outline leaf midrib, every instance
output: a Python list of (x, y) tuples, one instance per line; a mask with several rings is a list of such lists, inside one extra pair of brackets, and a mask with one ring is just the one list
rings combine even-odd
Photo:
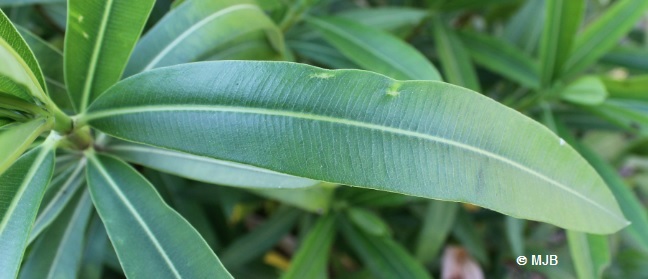
[(83, 112), (86, 110), (90, 97), (90, 90), (95, 78), (94, 76), (96, 71), (98, 62), (101, 52), (103, 44), (105, 34), (107, 29), (106, 27), (111, 14), (113, 4), (115, 0), (107, 0), (106, 5), (105, 3), (103, 14), (96, 39), (88, 69), (83, 90), (81, 102), (80, 107), (80, 111)]
[(210, 15), (199, 21), (186, 30), (178, 36), (166, 46), (144, 67), (142, 71), (146, 71), (153, 68), (172, 50), (186, 38), (210, 22), (215, 20), (222, 16), (226, 15), (231, 12), (244, 9), (259, 9), (256, 5), (248, 4), (238, 4), (226, 8), (219, 11)]
[(148, 237), (151, 241), (156, 249), (160, 254), (171, 270), (177, 279), (181, 279), (182, 277), (162, 246), (156, 236), (152, 233), (150, 229), (137, 210), (123, 193), (99, 160), (94, 155), (88, 157), (94, 164), (97, 168), (100, 173), (104, 178), (112, 190), (116, 193), (118, 198), (123, 202), (126, 207), (139, 224), (144, 230)]
[(284, 111), (271, 109), (246, 107), (215, 105), (148, 105), (150, 106), (128, 108), (112, 109), (87, 114), (80, 118), (80, 123), (86, 123), (93, 120), (101, 118), (129, 114), (135, 114), (155, 112), (188, 111), (225, 112), (247, 114), (255, 114), (276, 116), (327, 122), (332, 123), (357, 127), (418, 138), (452, 146), (489, 157), (507, 164), (541, 179), (575, 196), (599, 209), (620, 221), (625, 220), (592, 200), (557, 181), (546, 176), (515, 161), (492, 152), (449, 139), (417, 132), (349, 119), (299, 112)]

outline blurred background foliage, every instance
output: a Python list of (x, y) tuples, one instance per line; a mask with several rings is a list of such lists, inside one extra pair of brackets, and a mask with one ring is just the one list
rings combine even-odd
[[(280, 34), (267, 28), (246, 28), (251, 19), (235, 18), (212, 31), (223, 37), (211, 38), (205, 34), (187, 39), (197, 43), (195, 60), (288, 60), (329, 68), (355, 68), (376, 71), (400, 79), (424, 79), (430, 73), (414, 62), (399, 70), (392, 67), (412, 55), (419, 55), (434, 63), (445, 81), (476, 90), (541, 122), (578, 148), (609, 184), (632, 225), (615, 235), (597, 236), (566, 232), (552, 225), (515, 219), (473, 205), (434, 201), (384, 192), (326, 184), (299, 190), (246, 189), (198, 182), (140, 167), (169, 204), (194, 225), (231, 273), (238, 278), (648, 278), (648, 139), (648, 20), (646, 0), (575, 0), (571, 1), (533, 0), (257, 0)], [(13, 22), (18, 25), (40, 61), (51, 88), (62, 86), (62, 51), (66, 19), (66, 2), (58, 0), (0, 0), (0, 5)], [(81, 278), (123, 278), (121, 268), (96, 214), (87, 230)], [(144, 34), (189, 1), (157, 0)], [(516, 256), (558, 255), (558, 266), (517, 265)], [(219, 11), (203, 11), (203, 17)], [(66, 165), (62, 158), (56, 167)]]

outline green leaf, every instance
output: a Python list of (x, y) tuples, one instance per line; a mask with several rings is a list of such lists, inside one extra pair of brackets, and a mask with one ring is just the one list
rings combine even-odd
[(505, 224), (507, 236), (508, 241), (511, 247), (511, 252), (515, 255), (524, 255), (525, 253), (524, 232), (524, 228), (527, 221), (511, 217), (507, 217)]
[(397, 81), (378, 74), (356, 70), (325, 70), (296, 63), (225, 61), (174, 66), (147, 72), (121, 82), (94, 103), (87, 114), (79, 118), (79, 125), (86, 123), (114, 137), (207, 157), (238, 162), (292, 175), (334, 183), (363, 187), (429, 198), (468, 202), (518, 217), (547, 222), (566, 228), (599, 233), (612, 233), (627, 225), (615, 201), (600, 178), (579, 154), (542, 125), (473, 91), (441, 82), (427, 81)]
[(341, 231), (351, 249), (357, 253), (357, 255), (363, 263), (372, 273), (375, 278), (386, 279), (405, 278), (409, 279), (426, 278), (431, 278), (421, 263), (417, 262), (403, 247), (388, 236), (378, 236), (367, 233), (357, 229), (350, 224), (346, 219), (340, 221)]
[(28, 243), (31, 243), (58, 217), (77, 191), (85, 181), (83, 174), (84, 174), (85, 160), (84, 160), (70, 167), (71, 172), (64, 172), (59, 176), (55, 176), (47, 191), (43, 200), (29, 237)]
[[(582, 71), (595, 62), (607, 52), (612, 49), (625, 34), (629, 32), (645, 12), (648, 8), (648, 1), (642, 0), (621, 0), (615, 2), (612, 7), (606, 10), (604, 14), (588, 25), (582, 33), (577, 36), (573, 45), (570, 56), (565, 65), (565, 76), (573, 75)], [(580, 1), (565, 1), (568, 2), (582, 2)]]
[(9, 126), (6, 126), (0, 129), (0, 150), (0, 175), (12, 165), (12, 164), (30, 145), (38, 136), (46, 130), (50, 123), (50, 122), (42, 118), (23, 123), (16, 123)]
[(507, 78), (530, 88), (538, 88), (540, 82), (536, 63), (530, 57), (515, 46), (503, 40), (499, 40), (493, 37), (473, 32), (463, 32), (461, 37), (463, 44), (469, 51), (473, 59), (482, 66)]
[(15, 6), (28, 5), (39, 4), (58, 3), (63, 3), (66, 1), (64, 0), (0, 0), (0, 6)]
[(335, 184), (320, 182), (309, 187), (295, 188), (249, 188), (247, 190), (255, 194), (290, 205), (297, 207), (303, 210), (321, 214), (328, 211), (333, 197), (333, 193), (335, 189)]
[(614, 48), (606, 54), (600, 59), (601, 62), (610, 64), (617, 65), (635, 70), (644, 71), (648, 71), (648, 49), (640, 47), (623, 46)]
[(608, 95), (606, 88), (602, 81), (598, 77), (590, 76), (585, 76), (576, 80), (567, 86), (560, 94), (561, 98), (572, 103), (591, 106), (600, 104), (604, 102)]
[(413, 28), (417, 26), (429, 15), (427, 11), (415, 8), (394, 6), (383, 6), (385, 7), (365, 8), (346, 10), (336, 14), (336, 16), (352, 20), (361, 24), (396, 34), (402, 34), (409, 33)]
[(603, 77), (601, 80), (604, 83), (605, 87), (610, 94), (610, 98), (615, 98), (635, 100), (648, 101), (648, 75), (641, 75), (622, 80), (617, 80)]
[(17, 26), (17, 28), (33, 52), (38, 61), (41, 66), (47, 86), (50, 97), (59, 107), (65, 110), (72, 111), (72, 104), (65, 85), (64, 77), (63, 54), (62, 52), (24, 28)]
[(340, 53), (339, 51), (331, 46), (326, 42), (322, 40), (313, 40), (311, 41), (287, 41), (288, 45), (297, 55), (302, 57), (309, 61), (325, 66), (336, 69), (355, 69), (360, 67)]
[(94, 212), (88, 227), (83, 255), (83, 261), (79, 270), (79, 278), (88, 279), (100, 279), (103, 271), (104, 261), (104, 255), (109, 248), (108, 237), (104, 226), (101, 220), (97, 214)]
[(536, 0), (534, 1), (525, 1), (524, 5), (514, 14), (504, 27), (503, 37), (514, 44), (521, 49), (528, 55), (535, 54), (543, 28), (545, 17), (544, 11), (545, 0)]
[(579, 279), (587, 279), (602, 278), (604, 269), (610, 264), (610, 253), (606, 236), (588, 234), (567, 230), (567, 237), (572, 259)]
[(105, 226), (127, 277), (138, 278), (205, 278), (210, 277), (231, 278), (216, 256), (195, 229), (175, 211), (166, 205), (154, 188), (134, 169), (122, 161), (105, 155), (88, 154), (89, 162), (87, 169), (88, 182), (92, 199)]
[(274, 213), (271, 217), (258, 227), (237, 239), (222, 252), (220, 257), (223, 264), (229, 268), (234, 268), (239, 267), (260, 256), (278, 243), (294, 226), (299, 216), (301, 216), (301, 212), (293, 208), (285, 207)]
[(416, 241), (415, 257), (421, 262), (426, 263), (430, 262), (435, 259), (438, 253), (443, 246), (453, 226), (457, 212), (459, 207), (459, 203), (449, 202), (445, 202), (432, 200), (428, 202), (426, 211), (422, 221), (422, 227)]
[(0, 177), (0, 213), (0, 260), (0, 269), (4, 278), (16, 278), (25, 249), (27, 245), (27, 240), (45, 189), (51, 178), (54, 167), (54, 161), (53, 142), (50, 138), (41, 146), (32, 150), (25, 154), (5, 172)]
[(203, 182), (236, 187), (255, 188), (300, 188), (313, 186), (321, 182), (313, 180), (292, 176), (248, 165), (180, 152), (125, 142), (114, 142), (106, 147), (106, 151), (129, 162), (145, 166), (160, 171)]
[(86, 190), (75, 195), (74, 201), (69, 203), (62, 212), (60, 217), (34, 245), (30, 252), (29, 256), (23, 265), (21, 274), (19, 278), (77, 278), (78, 267), (81, 263), (84, 241), (85, 230), (88, 223), (92, 208), (92, 203), (89, 195)]
[(349, 59), (365, 69), (376, 72), (398, 79), (427, 80), (440, 80), (439, 73), (429, 60), (414, 48), (395, 36), (375, 28), (363, 25), (347, 19), (336, 17), (322, 17), (318, 18), (310, 18), (306, 21), (322, 34), (326, 41), (333, 45)]
[(599, 116), (609, 121), (615, 125), (623, 128), (628, 131), (637, 133), (643, 136), (648, 135), (648, 103), (646, 102), (633, 100), (610, 99), (597, 106), (587, 107), (587, 110), (594, 114)]
[(443, 71), (445, 80), (450, 83), (465, 87), (476, 91), (480, 91), (480, 85), (468, 52), (455, 32), (449, 29), (440, 18), (435, 18), (433, 25), (433, 34), (435, 43)]
[(377, 215), (373, 212), (362, 208), (356, 207), (352, 207), (347, 210), (347, 213), (349, 220), (361, 229), (368, 233), (379, 236), (383, 235), (387, 235), (389, 232), (389, 228), (385, 222)]
[(144, 27), (146, 21), (155, 1), (151, 0), (70, 0), (68, 4), (68, 18), (65, 39), (64, 56), (65, 80), (75, 109), (80, 112), (84, 112), (90, 103), (112, 85), (120, 79), (130, 55)]
[[(3, 64), (0, 68), (0, 76), (6, 76), (28, 88), (32, 96), (28, 96), (13, 95), (28, 101), (33, 102), (30, 97), (34, 97), (43, 102), (47, 99), (45, 91), (46, 86), (43, 75), (34, 55), (21, 36), (2, 10), (0, 10), (0, 61), (3, 61)], [(12, 92), (3, 92), (10, 94)]]
[(560, 77), (564, 63), (568, 59), (573, 42), (582, 20), (585, 6), (585, 0), (545, 0), (545, 16), (543, 33), (540, 44), (540, 68), (541, 84), (546, 87), (550, 85), (554, 80)]
[(558, 125), (560, 135), (580, 152), (598, 172), (606, 182), (609, 188), (619, 202), (622, 211), (631, 223), (623, 232), (628, 234), (635, 240), (637, 245), (644, 251), (648, 251), (648, 214), (641, 202), (635, 195), (612, 166), (597, 155), (591, 150), (582, 144), (576, 141), (564, 125)]
[(488, 265), (490, 261), (486, 249), (484, 241), (482, 237), (483, 233), (478, 232), (474, 221), (471, 215), (469, 215), (465, 210), (457, 213), (457, 217), (452, 231), (453, 237), (457, 239), (470, 253), (477, 260), (484, 265)]
[(335, 228), (336, 218), (336, 214), (328, 214), (318, 220), (302, 241), (297, 252), (293, 257), (288, 270), (280, 278), (285, 279), (316, 278), (319, 279), (328, 278), (327, 269), (332, 244), (336, 233)]
[(265, 31), (273, 47), (281, 52), (284, 50), (283, 36), (278, 28), (253, 1), (226, 0), (228, 1), (186, 1), (170, 12), (142, 38), (136, 47), (127, 68), (125, 76), (129, 76), (144, 71), (159, 67), (197, 61), (209, 56), (213, 50), (243, 35), (260, 30)]

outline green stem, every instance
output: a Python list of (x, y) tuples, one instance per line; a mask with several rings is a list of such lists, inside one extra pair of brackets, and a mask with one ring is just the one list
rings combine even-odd
[(54, 130), (62, 134), (67, 134), (73, 131), (75, 127), (71, 117), (66, 114), (59, 109), (54, 103), (50, 101), (47, 106), (48, 111), (52, 113), (55, 119)]

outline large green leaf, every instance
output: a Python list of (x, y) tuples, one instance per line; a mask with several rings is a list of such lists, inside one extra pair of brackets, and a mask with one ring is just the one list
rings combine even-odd
[(440, 75), (434, 66), (417, 50), (400, 39), (388, 33), (344, 18), (335, 17), (309, 18), (308, 22), (322, 34), (326, 41), (333, 45), (349, 59), (365, 69), (384, 74), (397, 79), (432, 80), (440, 80)]
[(438, 16), (433, 23), (433, 35), (441, 63), (445, 80), (453, 84), (459, 85), (473, 90), (480, 91), (480, 87), (474, 67), (472, 63), (468, 52), (455, 32), (445, 25), (445, 24)]
[[(575, 40), (568, 60), (565, 66), (565, 75), (572, 75), (580, 72), (596, 61), (608, 51), (613, 48), (624, 35), (629, 32), (635, 24), (645, 13), (648, 8), (648, 1), (642, 0), (621, 0), (615, 2), (612, 7), (606, 10), (604, 14), (591, 23), (586, 28)], [(583, 2), (581, 1), (564, 1), (567, 2)]]
[[(15, 94), (14, 95), (28, 101), (34, 101), (29, 97), (34, 97), (44, 102), (47, 99), (45, 91), (46, 85), (40, 68), (32, 52), (16, 29), (6, 16), (2, 10), (0, 10), (0, 61), (4, 61), (0, 68), (0, 76), (6, 76), (28, 88), (32, 96), (22, 96)], [(12, 92), (3, 92), (10, 94)]]
[(81, 262), (86, 227), (88, 223), (92, 208), (92, 203), (89, 195), (86, 190), (75, 195), (74, 201), (68, 204), (63, 211), (57, 221), (34, 245), (30, 252), (29, 256), (23, 265), (21, 273), (19, 278), (23, 279), (42, 278), (77, 278), (78, 268)]
[(580, 26), (584, 11), (585, 4), (585, 0), (545, 0), (545, 16), (543, 33), (540, 44), (540, 68), (541, 84), (544, 86), (549, 86), (553, 80), (560, 76), (564, 64), (569, 56), (574, 38)]
[(17, 123), (5, 126), (0, 129), (0, 150), (0, 174), (2, 174), (30, 145), (40, 134), (44, 132), (51, 122), (41, 118), (22, 123)]
[(328, 278), (327, 268), (331, 247), (336, 234), (335, 230), (336, 218), (336, 214), (329, 214), (317, 220), (317, 222), (309, 232), (301, 243), (296, 254), (293, 257), (288, 270), (283, 274), (282, 279), (297, 279), (306, 278), (321, 279)]
[(108, 156), (88, 153), (89, 163), (87, 169), (88, 182), (92, 199), (103, 222), (126, 275), (133, 278), (232, 278), (199, 234), (188, 222), (166, 204), (152, 186), (134, 169), (122, 161)]
[(87, 123), (108, 134), (120, 138), (202, 156), (242, 163), (302, 177), (423, 197), (472, 203), (517, 217), (548, 222), (566, 228), (596, 233), (612, 233), (627, 225), (612, 195), (598, 175), (577, 152), (540, 124), (475, 92), (442, 82), (428, 81), (397, 81), (381, 75), (357, 70), (325, 70), (310, 66), (283, 62), (223, 61), (174, 66), (147, 72), (121, 82), (94, 103), (87, 114), (79, 118), (79, 126)]
[(475, 61), (484, 67), (500, 74), (505, 77), (531, 88), (535, 88), (539, 87), (539, 75), (535, 61), (530, 57), (515, 46), (503, 40), (498, 40), (493, 37), (473, 32), (464, 32), (461, 37), (465, 47), (469, 50), (471, 55)]
[(196, 61), (209, 56), (213, 50), (243, 35), (256, 31), (263, 30), (267, 33), (271, 43), (280, 52), (284, 50), (282, 33), (277, 27), (252, 0), (229, 0), (225, 1), (186, 1), (170, 12), (152, 29), (141, 39), (135, 49), (131, 60), (128, 65), (125, 75), (128, 76), (154, 68)]
[(358, 256), (363, 263), (372, 273), (374, 278), (385, 279), (392, 279), (399, 278), (408, 279), (431, 278), (421, 263), (417, 262), (408, 252), (407, 250), (389, 236), (378, 236), (370, 234), (356, 228), (347, 219), (342, 219), (340, 223), (341, 231), (349, 246)]
[(151, 0), (70, 0), (68, 4), (68, 17), (65, 40), (64, 54), (65, 81), (74, 106), (77, 111), (83, 112), (92, 101), (104, 91), (120, 79), (132, 50), (140, 35), (155, 1)]
[(589, 279), (602, 278), (604, 269), (610, 264), (610, 251), (608, 244), (607, 237), (603, 236), (571, 231), (567, 230), (567, 237), (570, 250), (578, 278), (583, 279)]
[(48, 140), (41, 146), (32, 150), (24, 155), (4, 173), (0, 177), (0, 219), (0, 266), (4, 278), (15, 278), (17, 274), (27, 244), (27, 240), (45, 189), (51, 178), (54, 166), (53, 140)]

